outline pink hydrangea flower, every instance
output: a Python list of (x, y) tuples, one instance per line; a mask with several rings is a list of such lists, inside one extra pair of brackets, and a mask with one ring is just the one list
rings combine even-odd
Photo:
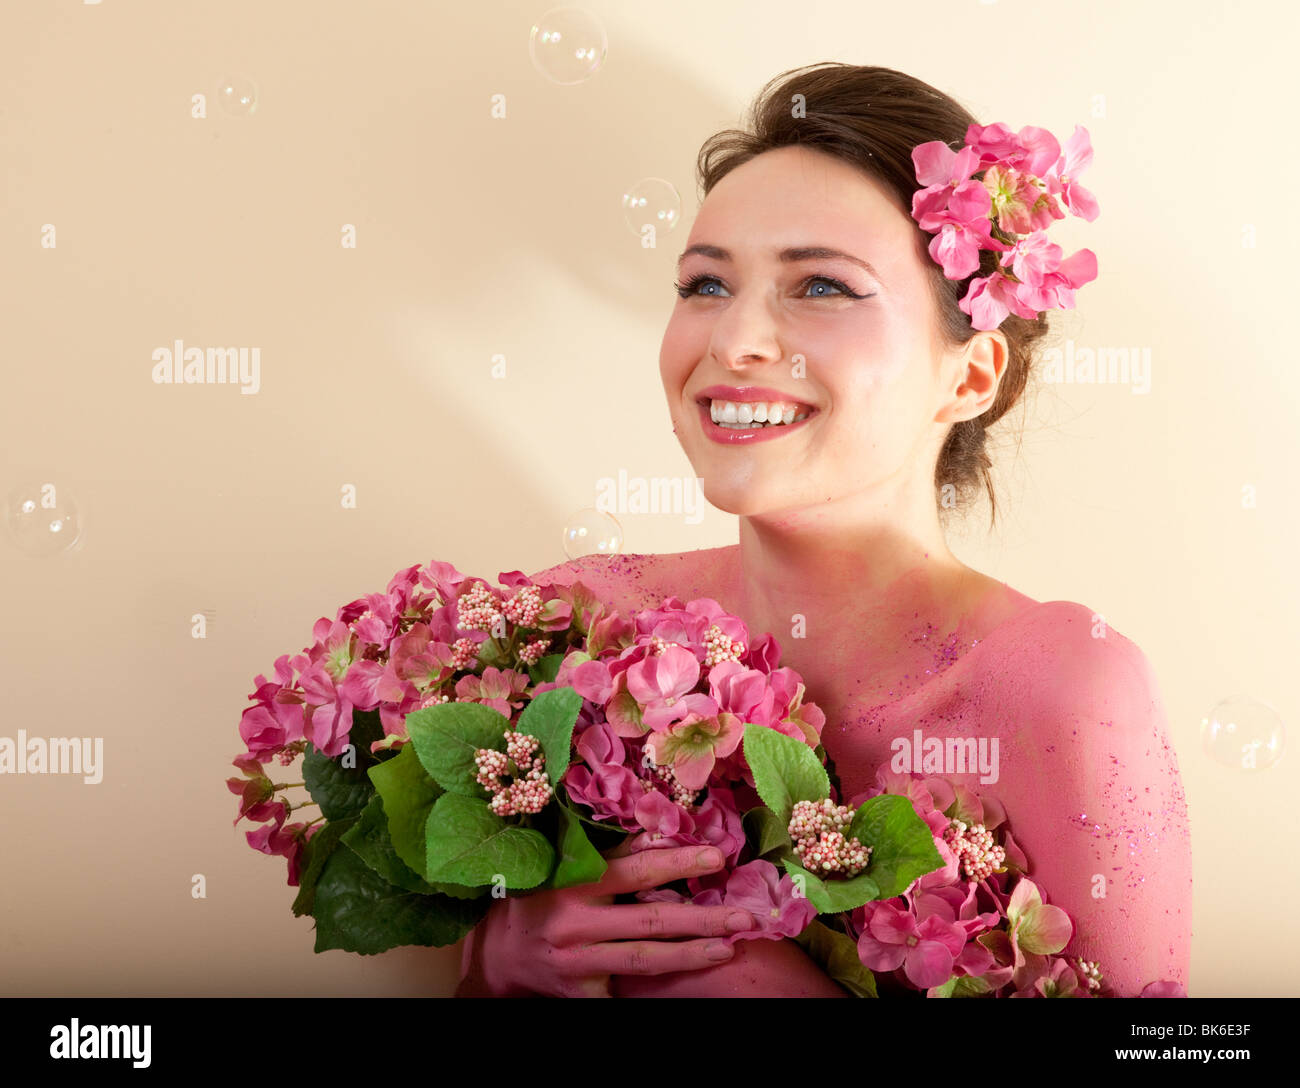
[(645, 744), (656, 764), (671, 766), (676, 777), (687, 789), (698, 790), (705, 786), (717, 760), (728, 756), (738, 748), (743, 737), (745, 723), (737, 716), (724, 711), (706, 718), (691, 712), (681, 721), (669, 726), (666, 732), (651, 733)]
[(817, 915), (817, 910), (805, 896), (798, 895), (793, 879), (767, 860), (755, 859), (730, 872), (721, 900), (721, 905), (747, 910), (754, 918), (758, 928), (725, 937), (729, 943), (735, 940), (756, 938), (779, 939), (798, 936)]
[(966, 944), (966, 934), (960, 926), (947, 922), (938, 914), (931, 914), (919, 922), (909, 911), (900, 909), (888, 901), (867, 903), (863, 909), (864, 927), (858, 939), (858, 952), (863, 964), (875, 971), (893, 971), (901, 966), (908, 980), (917, 988), (926, 989), (940, 985), (952, 976), (954, 964)]
[(608, 723), (598, 723), (585, 729), (578, 739), (575, 750), (582, 761), (571, 765), (562, 780), (572, 799), (591, 808), (594, 819), (601, 821), (613, 821), (630, 830), (637, 827), (635, 811), (637, 803), (645, 794), (641, 779), (625, 764), (626, 754), (623, 742)]
[(662, 654), (651, 654), (627, 670), (626, 678), (627, 690), (641, 707), (644, 724), (652, 729), (664, 729), (693, 711), (703, 715), (717, 712), (707, 697), (693, 692), (700, 675), (700, 663), (691, 651), (679, 645), (669, 645)]
[(277, 808), (273, 821), (245, 834), (249, 845), (266, 854), (283, 856), (287, 859), (288, 871), (288, 885), (295, 886), (299, 885), (301, 856), (305, 844), (319, 828), (319, 824), (308, 825), (303, 823), (284, 824), (288, 809), (282, 802), (276, 802)]
[(1091, 996), (1079, 983), (1078, 974), (1066, 958), (1054, 957), (1044, 960), (1034, 971), (1031, 979), (1024, 980), (1024, 984), (1009, 996), (1015, 998), (1029, 998), (1086, 997)]
[(1017, 881), (1007, 909), (1010, 936), (1025, 951), (1036, 954), (1054, 954), (1061, 951), (1069, 941), (1074, 928), (1066, 912), (1060, 908), (1044, 904), (1039, 887), (1025, 876)]
[(467, 675), (458, 680), (455, 687), (457, 701), (478, 703), (490, 707), (509, 719), (525, 702), (524, 694), (531, 681), (526, 673), (510, 669), (502, 670), (488, 665), (479, 676)]

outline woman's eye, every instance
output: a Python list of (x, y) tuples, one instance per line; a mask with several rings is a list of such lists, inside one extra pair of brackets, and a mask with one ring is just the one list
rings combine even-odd
[[(830, 277), (815, 276), (803, 281), (804, 293), (801, 298), (821, 298), (844, 297), (860, 299), (870, 296), (855, 293), (843, 283)], [(676, 290), (683, 299), (698, 295), (702, 297), (725, 297), (725, 290), (719, 280), (712, 276), (698, 275), (683, 283), (675, 284)]]
[[(847, 295), (851, 294), (845, 286), (838, 281), (825, 277), (814, 277), (805, 282), (806, 288), (813, 288), (824, 285), (834, 289), (835, 293)], [(832, 297), (830, 292), (822, 292), (811, 297)]]
[[(675, 285), (680, 297), (689, 297), (698, 293), (708, 297), (717, 297), (721, 288), (721, 284), (716, 278), (700, 275), (692, 278), (685, 283)], [(701, 287), (711, 287), (717, 289), (705, 292), (697, 290)]]

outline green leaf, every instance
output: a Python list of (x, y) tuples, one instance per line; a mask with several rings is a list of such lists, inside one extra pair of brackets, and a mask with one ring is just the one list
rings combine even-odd
[(743, 748), (745, 759), (753, 774), (757, 792), (764, 803), (775, 815), (783, 826), (788, 826), (794, 803), (802, 800), (819, 801), (829, 797), (829, 778), (813, 751), (805, 744), (765, 726), (748, 723), (744, 728)]
[(336, 949), (368, 955), (407, 945), (440, 947), (453, 944), (471, 930), (487, 911), (488, 902), (458, 900), (438, 895), (423, 895), (389, 884), (349, 848), (332, 852), (316, 886), (314, 913), (316, 921), (315, 952)]
[(565, 657), (565, 653), (554, 653), (543, 657), (534, 665), (528, 669), (529, 678), (533, 684), (553, 683), (558, 675), (559, 668)]
[(865, 801), (857, 810), (845, 836), (856, 839), (872, 848), (867, 871), (879, 886), (878, 898), (885, 899), (900, 895), (916, 878), (943, 867), (944, 862), (934, 845), (933, 836), (928, 826), (915, 812), (910, 800), (905, 796), (881, 794)]
[(519, 732), (536, 737), (540, 742), (546, 770), (552, 787), (556, 787), (568, 768), (570, 760), (572, 732), (582, 704), (582, 696), (571, 687), (562, 687), (545, 692), (533, 699), (522, 712), (515, 728)]
[[(359, 814), (368, 803), (374, 789), (366, 771), (374, 762), (368, 751), (358, 746), (352, 753), (346, 750), (335, 760), (324, 755), (308, 742), (302, 766), (305, 786), (327, 820), (339, 820)], [(355, 764), (350, 767), (344, 766), (345, 760)]]
[(559, 860), (548, 886), (559, 889), (599, 881), (607, 868), (607, 863), (588, 838), (577, 814), (564, 805), (558, 805)]
[(504, 750), (504, 733), (511, 727), (508, 719), (491, 707), (475, 703), (444, 703), (421, 709), (406, 716), (405, 725), (420, 762), (438, 784), (445, 790), (484, 800), (487, 792), (475, 781), (478, 771), (474, 759), (477, 749), (487, 748)]
[(382, 720), (378, 710), (363, 711), (354, 709), (352, 713), (352, 725), (349, 732), (349, 742), (356, 750), (358, 762), (373, 762), (387, 757), (386, 753), (375, 754), (371, 752), (371, 745), (385, 736)]
[(420, 762), (412, 744), (408, 743), (400, 749), (396, 757), (370, 768), (369, 776), (383, 802), (392, 844), (399, 858), (417, 874), (425, 869), (427, 819), (434, 803), (444, 791), (431, 777)]
[(490, 810), (486, 801), (450, 792), (439, 798), (430, 814), (427, 827), (427, 864), (426, 879), (450, 881), (470, 886), (489, 885), (500, 874), (508, 889), (527, 889), (536, 887), (548, 878), (555, 860), (554, 850), (546, 837), (534, 830), (509, 824)]
[(939, 987), (935, 988), (934, 996), (946, 998), (976, 997), (991, 993), (991, 986), (982, 977), (960, 976), (954, 975)]
[(742, 821), (748, 834), (752, 835), (756, 844), (755, 848), (756, 854), (761, 857), (777, 849), (788, 850), (792, 849), (792, 841), (788, 832), (788, 824), (783, 825), (775, 814), (763, 805), (745, 812)]
[(438, 881), (430, 883), (437, 893), (458, 899), (477, 899), (486, 896), (490, 890), (489, 886), (472, 887), (455, 883)]
[(376, 794), (351, 827), (342, 835), (341, 842), (354, 851), (368, 866), (389, 883), (410, 891), (431, 894), (436, 890), (403, 862), (397, 853), (390, 838), (388, 823), (382, 798)]
[(864, 872), (853, 878), (843, 879), (835, 877), (824, 879), (804, 869), (791, 858), (784, 858), (782, 864), (795, 881), (796, 887), (802, 882), (804, 893), (821, 914), (834, 914), (852, 910), (868, 902), (882, 897), (876, 884), (870, 875)]
[(326, 861), (337, 846), (340, 838), (356, 821), (357, 817), (350, 817), (343, 820), (328, 821), (308, 839), (303, 849), (303, 857), (300, 863), (299, 890), (291, 908), (296, 917), (312, 912), (316, 884)]
[[(427, 830), (428, 817), (436, 800), (444, 792), (423, 767), (412, 744), (408, 743), (401, 748), (395, 757), (370, 768), (369, 774), (383, 803), (388, 825), (389, 838), (397, 855), (407, 868), (417, 875), (426, 870)], [(437, 892), (457, 898), (471, 899), (487, 894), (487, 888), (472, 888), (450, 882), (432, 882), (429, 886)]]
[(847, 934), (828, 926), (815, 918), (794, 940), (819, 964), (827, 975), (859, 998), (878, 998), (874, 975), (861, 961), (856, 944)]

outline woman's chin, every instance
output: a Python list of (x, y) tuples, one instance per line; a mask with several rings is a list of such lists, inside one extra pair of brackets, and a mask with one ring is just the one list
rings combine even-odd
[(773, 509), (773, 504), (765, 499), (764, 495), (755, 492), (752, 486), (746, 486), (738, 482), (733, 485), (718, 486), (716, 481), (712, 483), (706, 482), (701, 488), (707, 502), (719, 511), (737, 516), (753, 516), (760, 515)]

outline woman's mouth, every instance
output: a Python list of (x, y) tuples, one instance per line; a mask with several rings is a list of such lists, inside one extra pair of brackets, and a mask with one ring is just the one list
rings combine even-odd
[(772, 439), (800, 427), (818, 411), (807, 405), (792, 401), (769, 400), (755, 401), (738, 401), (700, 397), (697, 402), (703, 427), (708, 436), (719, 442), (732, 443)]

